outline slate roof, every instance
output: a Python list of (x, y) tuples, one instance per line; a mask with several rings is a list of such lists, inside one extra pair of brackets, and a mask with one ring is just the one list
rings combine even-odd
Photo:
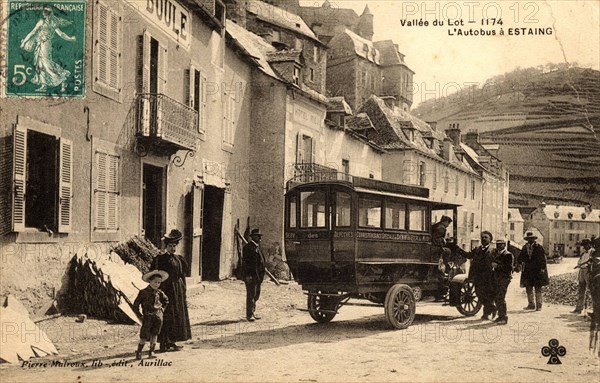
[(585, 207), (558, 205), (546, 205), (543, 210), (543, 211), (548, 219), (554, 221), (569, 221), (592, 222), (600, 222), (600, 209), (595, 209), (586, 211)]
[[(360, 36), (349, 29), (345, 29), (344, 34), (350, 38), (354, 45), (354, 50), (357, 55), (377, 64), (377, 65), (381, 65), (381, 55), (378, 49), (376, 49), (372, 41), (366, 39)], [(365, 45), (368, 49), (368, 52), (364, 50)], [(375, 55), (373, 58), (373, 54)]]
[(293, 13), (289, 9), (280, 8), (262, 1), (254, 0), (247, 0), (247, 11), (252, 14), (256, 15), (257, 19), (261, 20), (266, 22), (300, 34), (311, 39), (316, 42), (322, 45), (314, 33), (300, 16)]
[(381, 54), (382, 60), (382, 65), (395, 65), (399, 64), (407, 66), (401, 53), (399, 53), (397, 47), (392, 40), (381, 40), (373, 43), (375, 48), (379, 50)]
[(369, 130), (375, 130), (372, 121), (366, 113), (362, 112), (357, 114), (354, 116), (350, 116), (346, 118), (346, 126), (351, 129), (359, 133), (363, 133)]
[(329, 97), (328, 100), (328, 107), (327, 111), (330, 112), (343, 112), (347, 115), (353, 115), (352, 110), (350, 106), (348, 105), (343, 96), (338, 96), (336, 97)]
[(243, 47), (246, 51), (256, 62), (260, 70), (269, 76), (279, 80), (283, 79), (279, 76), (278, 76), (270, 65), (267, 59), (269, 52), (274, 52), (275, 48), (262, 38), (259, 36), (249, 31), (230, 20), (226, 20), (226, 31), (229, 36)]

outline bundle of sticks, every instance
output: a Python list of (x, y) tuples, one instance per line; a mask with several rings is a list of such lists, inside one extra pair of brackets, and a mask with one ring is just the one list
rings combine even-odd
[(123, 242), (114, 247), (113, 251), (118, 254), (125, 263), (129, 263), (133, 265), (143, 274), (149, 272), (152, 259), (160, 253), (160, 250), (157, 248), (150, 242), (145, 239), (138, 236), (135, 236), (125, 242)]
[(69, 285), (68, 302), (71, 310), (101, 319), (111, 320), (120, 323), (140, 323), (139, 319), (132, 309), (132, 303), (140, 290), (147, 285), (141, 280), (142, 274), (134, 265), (124, 263), (116, 254), (111, 252), (110, 254), (99, 254), (92, 259), (86, 254), (77, 254), (72, 258), (69, 274)]

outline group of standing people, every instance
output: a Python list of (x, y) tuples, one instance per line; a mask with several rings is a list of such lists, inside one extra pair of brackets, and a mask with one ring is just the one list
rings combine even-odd
[[(581, 241), (581, 246), (583, 247), (583, 251), (575, 268), (579, 269), (578, 276), (578, 289), (576, 306), (572, 313), (579, 314), (581, 313), (584, 307), (586, 295), (588, 290), (591, 292), (592, 306), (600, 304), (597, 299), (594, 299), (594, 293), (596, 290), (600, 290), (600, 255), (596, 249), (595, 249), (591, 239), (586, 238)], [(593, 312), (598, 312), (595, 308)], [(597, 291), (595, 295), (598, 295)]]
[(481, 236), (481, 245), (465, 256), (471, 260), (471, 266), (469, 272), (469, 277), (473, 282), (475, 291), (483, 306), (483, 314), (482, 319), (487, 320), (496, 318), (494, 323), (501, 324), (508, 324), (506, 297), (506, 292), (511, 281), (513, 272), (521, 272), (520, 285), (526, 289), (529, 304), (523, 309), (541, 311), (543, 302), (542, 293), (542, 287), (549, 284), (545, 253), (542, 246), (534, 241), (538, 238), (530, 232), (524, 237), (527, 242), (516, 259), (506, 248), (506, 242), (501, 239), (496, 241), (495, 249), (491, 245), (493, 235), (488, 231), (482, 231)]
[[(159, 352), (179, 351), (183, 348), (175, 343), (191, 339), (191, 331), (186, 296), (186, 277), (188, 265), (185, 259), (176, 253), (176, 249), (183, 235), (179, 230), (174, 229), (162, 238), (165, 245), (165, 251), (154, 258), (151, 265), (151, 271), (143, 275), (142, 279), (150, 284), (141, 290), (134, 302), (134, 310), (139, 314), (139, 307), (142, 306), (142, 327), (140, 331), (140, 338), (136, 352), (136, 359), (142, 359), (142, 352), (146, 342), (150, 343), (148, 356), (153, 358), (157, 340), (160, 345)], [(250, 241), (244, 246), (243, 251), (242, 271), (247, 293), (246, 306), (246, 319), (251, 322), (261, 318), (255, 313), (256, 303), (260, 296), (261, 286), (265, 272), (265, 258), (259, 246), (262, 236), (259, 229), (253, 229), (250, 234)]]

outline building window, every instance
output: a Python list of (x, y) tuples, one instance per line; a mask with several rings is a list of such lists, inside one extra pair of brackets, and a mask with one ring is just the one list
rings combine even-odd
[(303, 48), (303, 41), (299, 38), (296, 37), (295, 40), (295, 49), (298, 50), (302, 50)]
[(350, 161), (346, 159), (342, 159), (342, 169), (345, 175), (346, 174), (350, 174)]
[(190, 66), (190, 68), (187, 72), (187, 77), (186, 82), (188, 91), (187, 94), (187, 105), (198, 113), (197, 125), (198, 123), (198, 130), (201, 139), (205, 140), (207, 121), (207, 110), (206, 89), (207, 79), (200, 71), (193, 66)]
[(315, 149), (313, 139), (312, 137), (304, 134), (298, 133), (297, 138), (296, 161), (298, 164), (307, 163), (315, 163), (314, 157)]
[(281, 32), (278, 30), (272, 30), (272, 40), (276, 42), (280, 42), (281, 40)]
[(432, 187), (433, 189), (437, 189), (437, 169), (438, 165), (435, 163), (433, 164), (432, 179)]
[(446, 173), (444, 176), (444, 192), (447, 193), (449, 192), (449, 176), (447, 170)]
[(73, 145), (71, 141), (60, 137), (60, 132), (58, 128), (39, 130), (26, 127), (20, 124), (14, 127), (13, 144), (13, 184), (12, 223), (13, 231), (20, 232), (28, 228), (35, 228), (42, 231), (51, 232), (67, 233), (71, 231), (72, 209), (72, 179)]
[(301, 223), (301, 227), (304, 228), (325, 227), (325, 210), (326, 202), (325, 193), (321, 192), (302, 192), (300, 195)]
[(427, 231), (426, 220), (426, 216), (427, 208), (423, 206), (409, 205), (409, 230), (414, 231)]
[(574, 224), (573, 222), (569, 222), (569, 229), (572, 230), (574, 229)]
[(515, 234), (510, 234), (509, 238), (510, 236), (510, 241), (513, 241), (514, 243), (515, 239)]
[(121, 101), (122, 76), (121, 47), (122, 43), (121, 38), (121, 33), (122, 24), (120, 15), (119, 4), (116, 2), (102, 0), (96, 2), (94, 9), (93, 31), (94, 35), (93, 54), (93, 68), (94, 75), (93, 90), (98, 93), (117, 101)]
[(313, 61), (316, 63), (320, 62), (319, 61), (319, 50), (317, 46), (313, 46)]
[(558, 226), (558, 221), (554, 221), (553, 224), (553, 228), (558, 229), (559, 225)]
[(418, 172), (418, 185), (423, 186), (425, 186), (426, 178), (426, 171), (425, 166), (426, 168), (425, 162), (421, 161), (419, 161)]
[(511, 222), (510, 225), (510, 230), (513, 231), (515, 230), (515, 224)]
[(351, 197), (348, 193), (337, 192), (336, 195), (336, 227), (349, 227), (351, 223)]
[(470, 232), (473, 233), (474, 231), (475, 214), (473, 213), (471, 213), (470, 218), (469, 229), (470, 227)]
[(294, 65), (293, 74), (293, 83), (298, 86), (300, 86), (301, 69), (299, 67), (295, 66)]
[(455, 179), (455, 195), (458, 196), (459, 194), (459, 175), (457, 172)]
[(143, 35), (139, 36), (138, 45), (137, 87), (138, 93), (147, 93), (154, 94), (165, 93), (167, 80), (168, 68), (168, 54), (166, 45), (152, 36), (147, 31)]
[(465, 176), (464, 181), (464, 198), (466, 199), (468, 195), (468, 176)]
[(99, 150), (95, 150), (95, 169), (92, 170), (95, 172), (93, 195), (95, 213), (94, 216), (94, 231), (99, 232), (115, 232), (118, 230), (119, 198), (119, 156)]
[(475, 200), (476, 184), (474, 180), (472, 180), (471, 183), (471, 199), (474, 200)]
[(314, 69), (313, 68), (309, 68), (310, 81), (313, 82), (315, 81)]
[(235, 118), (236, 94), (236, 89), (230, 90), (225, 90), (223, 94), (223, 102), (222, 106), (223, 110), (223, 116), (222, 139), (223, 144), (225, 149), (232, 149), (234, 145), (235, 127), (236, 123)]

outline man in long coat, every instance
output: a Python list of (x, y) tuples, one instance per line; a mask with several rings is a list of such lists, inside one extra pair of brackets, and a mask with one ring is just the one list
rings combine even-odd
[(250, 236), (250, 241), (243, 247), (242, 272), (247, 292), (246, 303), (246, 317), (248, 321), (253, 321), (261, 318), (255, 315), (256, 303), (260, 296), (261, 286), (265, 272), (265, 261), (264, 256), (259, 246), (262, 236), (259, 229), (252, 229)]
[(496, 241), (496, 257), (492, 263), (492, 267), (496, 292), (494, 299), (495, 304), (498, 310), (498, 317), (494, 322), (498, 324), (507, 324), (508, 320), (506, 299), (505, 299), (508, 287), (512, 278), (514, 256), (506, 248), (506, 244), (505, 240), (501, 239)]
[[(549, 279), (547, 270), (546, 257), (543, 247), (535, 241), (538, 238), (532, 232), (528, 232), (524, 238), (528, 242), (521, 251), (517, 260), (521, 274), (520, 283), (521, 287), (525, 287), (528, 299), (528, 305), (523, 309), (541, 311), (543, 302), (542, 297), (542, 287), (549, 284)], [(535, 291), (535, 299), (534, 296), (534, 289)]]
[(492, 319), (496, 315), (497, 309), (494, 304), (494, 300), (496, 288), (493, 279), (492, 263), (495, 258), (495, 250), (490, 245), (493, 235), (488, 231), (482, 231), (481, 236), (481, 246), (477, 247), (470, 253), (465, 256), (471, 260), (469, 272), (469, 277), (473, 282), (476, 294), (483, 306), (483, 315), (481, 319), (488, 320), (491, 314)]

